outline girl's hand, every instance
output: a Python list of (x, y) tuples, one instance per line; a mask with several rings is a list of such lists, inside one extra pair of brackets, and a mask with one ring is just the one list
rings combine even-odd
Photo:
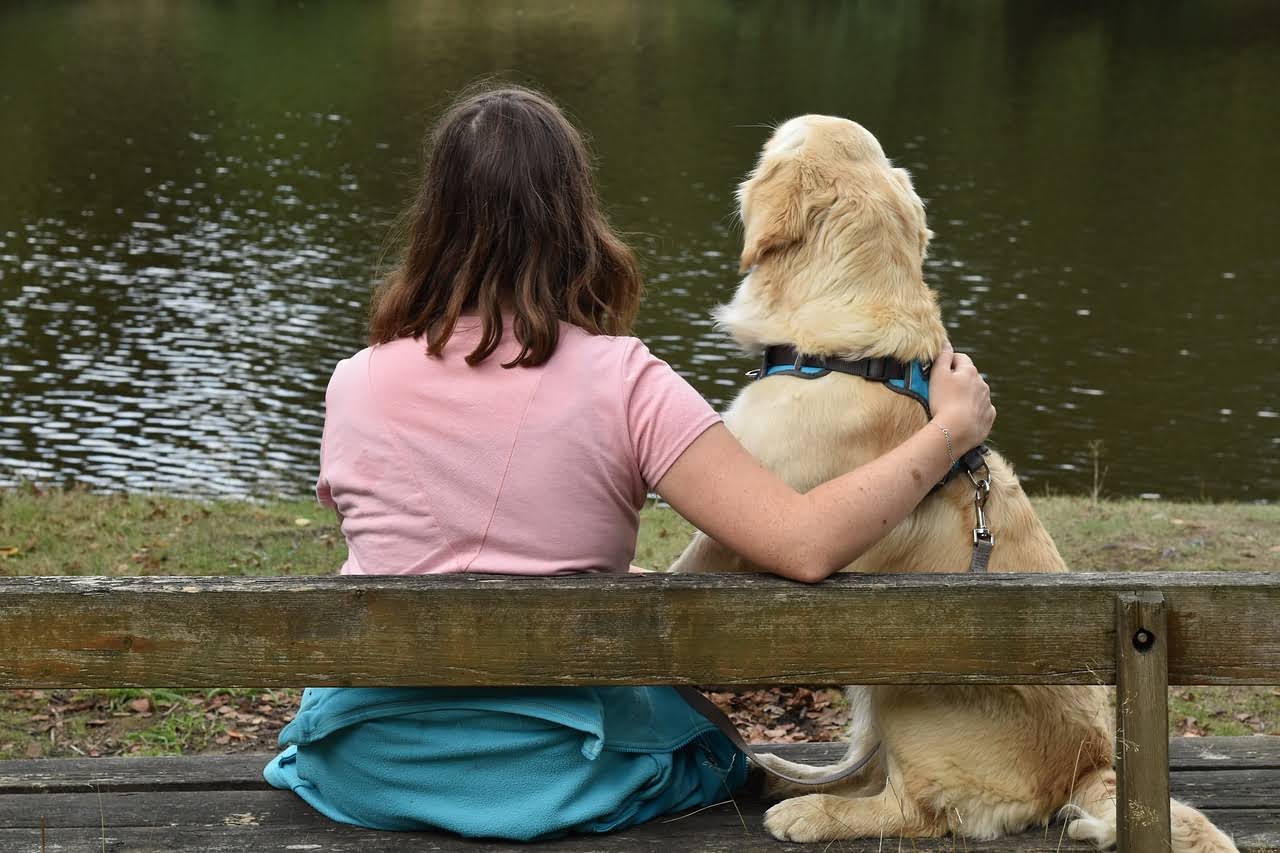
[(954, 353), (949, 341), (932, 367), (929, 384), (930, 405), (934, 415), (934, 422), (949, 431), (954, 443), (954, 451), (957, 456), (982, 443), (989, 434), (996, 416), (996, 411), (991, 402), (989, 387), (968, 355)]

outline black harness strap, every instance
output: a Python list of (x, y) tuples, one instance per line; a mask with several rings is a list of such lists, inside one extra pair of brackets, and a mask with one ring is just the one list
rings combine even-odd
[[(757, 379), (773, 376), (792, 376), (808, 379), (821, 378), (831, 371), (856, 376), (873, 381), (903, 380), (909, 376), (910, 366), (893, 358), (868, 358), (852, 360), (820, 355), (808, 355), (801, 353), (792, 345), (776, 345), (765, 348), (760, 368), (750, 374)], [(771, 368), (783, 364), (792, 364), (791, 369), (771, 372)]]

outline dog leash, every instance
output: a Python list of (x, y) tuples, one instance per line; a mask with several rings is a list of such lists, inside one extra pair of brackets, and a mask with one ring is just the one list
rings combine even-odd
[(791, 776), (769, 765), (768, 758), (772, 754), (759, 752), (746, 742), (730, 719), (697, 689), (689, 686), (677, 685), (673, 687), (690, 707), (710, 722), (757, 766), (767, 773), (788, 782), (809, 786), (827, 785), (846, 779), (864, 769), (878, 753), (881, 747), (879, 742), (854, 765), (811, 778)]

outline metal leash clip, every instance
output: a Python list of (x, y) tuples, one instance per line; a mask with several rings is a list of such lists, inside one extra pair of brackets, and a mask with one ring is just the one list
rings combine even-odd
[(988, 526), (984, 508), (990, 493), (990, 470), (983, 464), (986, 475), (980, 479), (971, 471), (965, 471), (974, 487), (975, 526), (972, 533), (974, 552), (970, 568), (970, 572), (986, 572), (989, 559), (995, 543), (994, 535)]

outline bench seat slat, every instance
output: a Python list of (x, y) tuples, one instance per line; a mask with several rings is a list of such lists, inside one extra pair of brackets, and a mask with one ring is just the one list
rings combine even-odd
[[(43, 849), (36, 830), (0, 830), (0, 848), (9, 853), (99, 853), (102, 849), (132, 853), (170, 853), (189, 850), (207, 853), (435, 853), (674, 853), (793, 853), (810, 849), (772, 840), (759, 830), (760, 814), (747, 817), (758, 829), (746, 834), (739, 823), (699, 816), (655, 830), (640, 828), (614, 836), (565, 839), (531, 846), (449, 838), (431, 833), (374, 833), (342, 827), (306, 828), (109, 828), (104, 834), (92, 829), (48, 829)], [(1059, 847), (1054, 837), (1024, 836), (960, 848), (954, 839), (919, 840), (909, 849), (916, 853), (1081, 853), (1095, 849), (1067, 841)], [(838, 843), (841, 853), (884, 853), (888, 848), (874, 841)], [(1245, 844), (1242, 853), (1272, 853), (1279, 848)], [(811, 849), (821, 851), (825, 845), (811, 845)]]
[[(100, 851), (105, 837), (108, 848), (149, 853), (180, 848), (222, 852), (318, 850), (327, 853), (381, 853), (385, 851), (453, 851), (542, 850), (570, 853), (581, 851), (739, 851), (753, 853), (799, 849), (769, 840), (760, 829), (765, 803), (748, 795), (738, 799), (747, 830), (729, 804), (666, 823), (657, 822), (616, 836), (569, 839), (532, 848), (486, 842), (471, 842), (432, 833), (374, 833), (337, 825), (315, 813), (291, 793), (266, 789), (259, 773), (269, 754), (247, 754), (161, 758), (37, 760), (0, 762), (0, 809), (0, 850), (37, 853), (43, 819), (46, 851)], [(1280, 852), (1280, 738), (1178, 738), (1169, 745), (1172, 762), (1185, 767), (1173, 773), (1173, 793), (1200, 807), (1248, 853)], [(968, 843), (963, 849), (979, 853), (1083, 851), (1089, 848), (1067, 842), (1058, 847), (1059, 824), (1046, 835), (1043, 830), (989, 844)], [(797, 744), (770, 747), (787, 758), (815, 762), (836, 760), (842, 751), (842, 744)], [(913, 849), (937, 853), (959, 849), (953, 839), (918, 842)], [(841, 843), (840, 850), (855, 853), (882, 849), (876, 843)], [(1218, 769), (1226, 764), (1254, 766), (1247, 769)]]
[[(0, 848), (10, 853), (98, 853), (102, 849), (149, 853), (195, 850), (217, 853), (248, 853), (252, 851), (323, 851), (327, 853), (382, 853), (386, 851), (448, 851), (452, 853), (523, 850), (527, 853), (611, 853), (615, 851), (703, 851), (709, 853), (780, 853), (805, 849), (772, 840), (761, 830), (761, 816), (766, 805), (758, 800), (741, 800), (742, 820), (729, 804), (676, 820), (648, 824), (613, 836), (572, 837), (531, 847), (490, 841), (470, 841), (436, 833), (393, 833), (368, 831), (335, 824), (313, 812), (285, 792), (218, 792), (207, 795), (203, 803), (178, 802), (156, 793), (92, 795), (38, 795), (93, 801), (80, 812), (79, 827), (58, 823), (61, 813), (50, 810), (43, 834), (39, 827), (0, 828)], [(986, 843), (962, 842), (952, 838), (914, 841), (910, 849), (932, 853), (953, 853), (961, 849), (976, 853), (1049, 853), (1055, 851), (1082, 853), (1093, 848), (1062, 839), (1060, 823), (1048, 828)], [(1243, 853), (1275, 853), (1280, 850), (1280, 835), (1274, 810), (1207, 810), (1208, 817), (1234, 837)], [(151, 825), (117, 825), (110, 816), (124, 814), (127, 809), (150, 810), (155, 818)], [(875, 840), (839, 843), (838, 849), (850, 853), (880, 853), (887, 848)], [(211, 815), (224, 822), (209, 825), (204, 819)], [(130, 805), (120, 801), (128, 796), (138, 800)], [(105, 826), (92, 820), (100, 815), (106, 818)]]
[[(0, 761), (0, 794), (80, 792), (90, 789), (105, 791), (255, 790), (268, 788), (261, 775), (262, 768), (274, 753), (253, 752), (245, 753), (143, 758), (58, 759), (27, 759)], [(1169, 740), (1171, 770), (1280, 770), (1280, 737), (1180, 737)], [(789, 759), (812, 764), (835, 763), (844, 754), (845, 744), (837, 742), (757, 745), (761, 751), (775, 752)], [(1274, 799), (1280, 802), (1280, 792), (1275, 792)]]
[[(166, 826), (176, 822), (188, 826), (234, 826), (242, 815), (246, 824), (282, 826), (317, 823), (311, 809), (292, 793), (268, 789), (226, 789), (36, 793), (0, 795), (0, 828), (38, 827), (43, 819), (47, 826)], [(1223, 812), (1271, 809), (1280, 824), (1280, 806), (1275, 799), (1280, 787), (1280, 771), (1180, 771), (1172, 775), (1172, 796), (1195, 807)], [(743, 802), (755, 802), (744, 795)]]

